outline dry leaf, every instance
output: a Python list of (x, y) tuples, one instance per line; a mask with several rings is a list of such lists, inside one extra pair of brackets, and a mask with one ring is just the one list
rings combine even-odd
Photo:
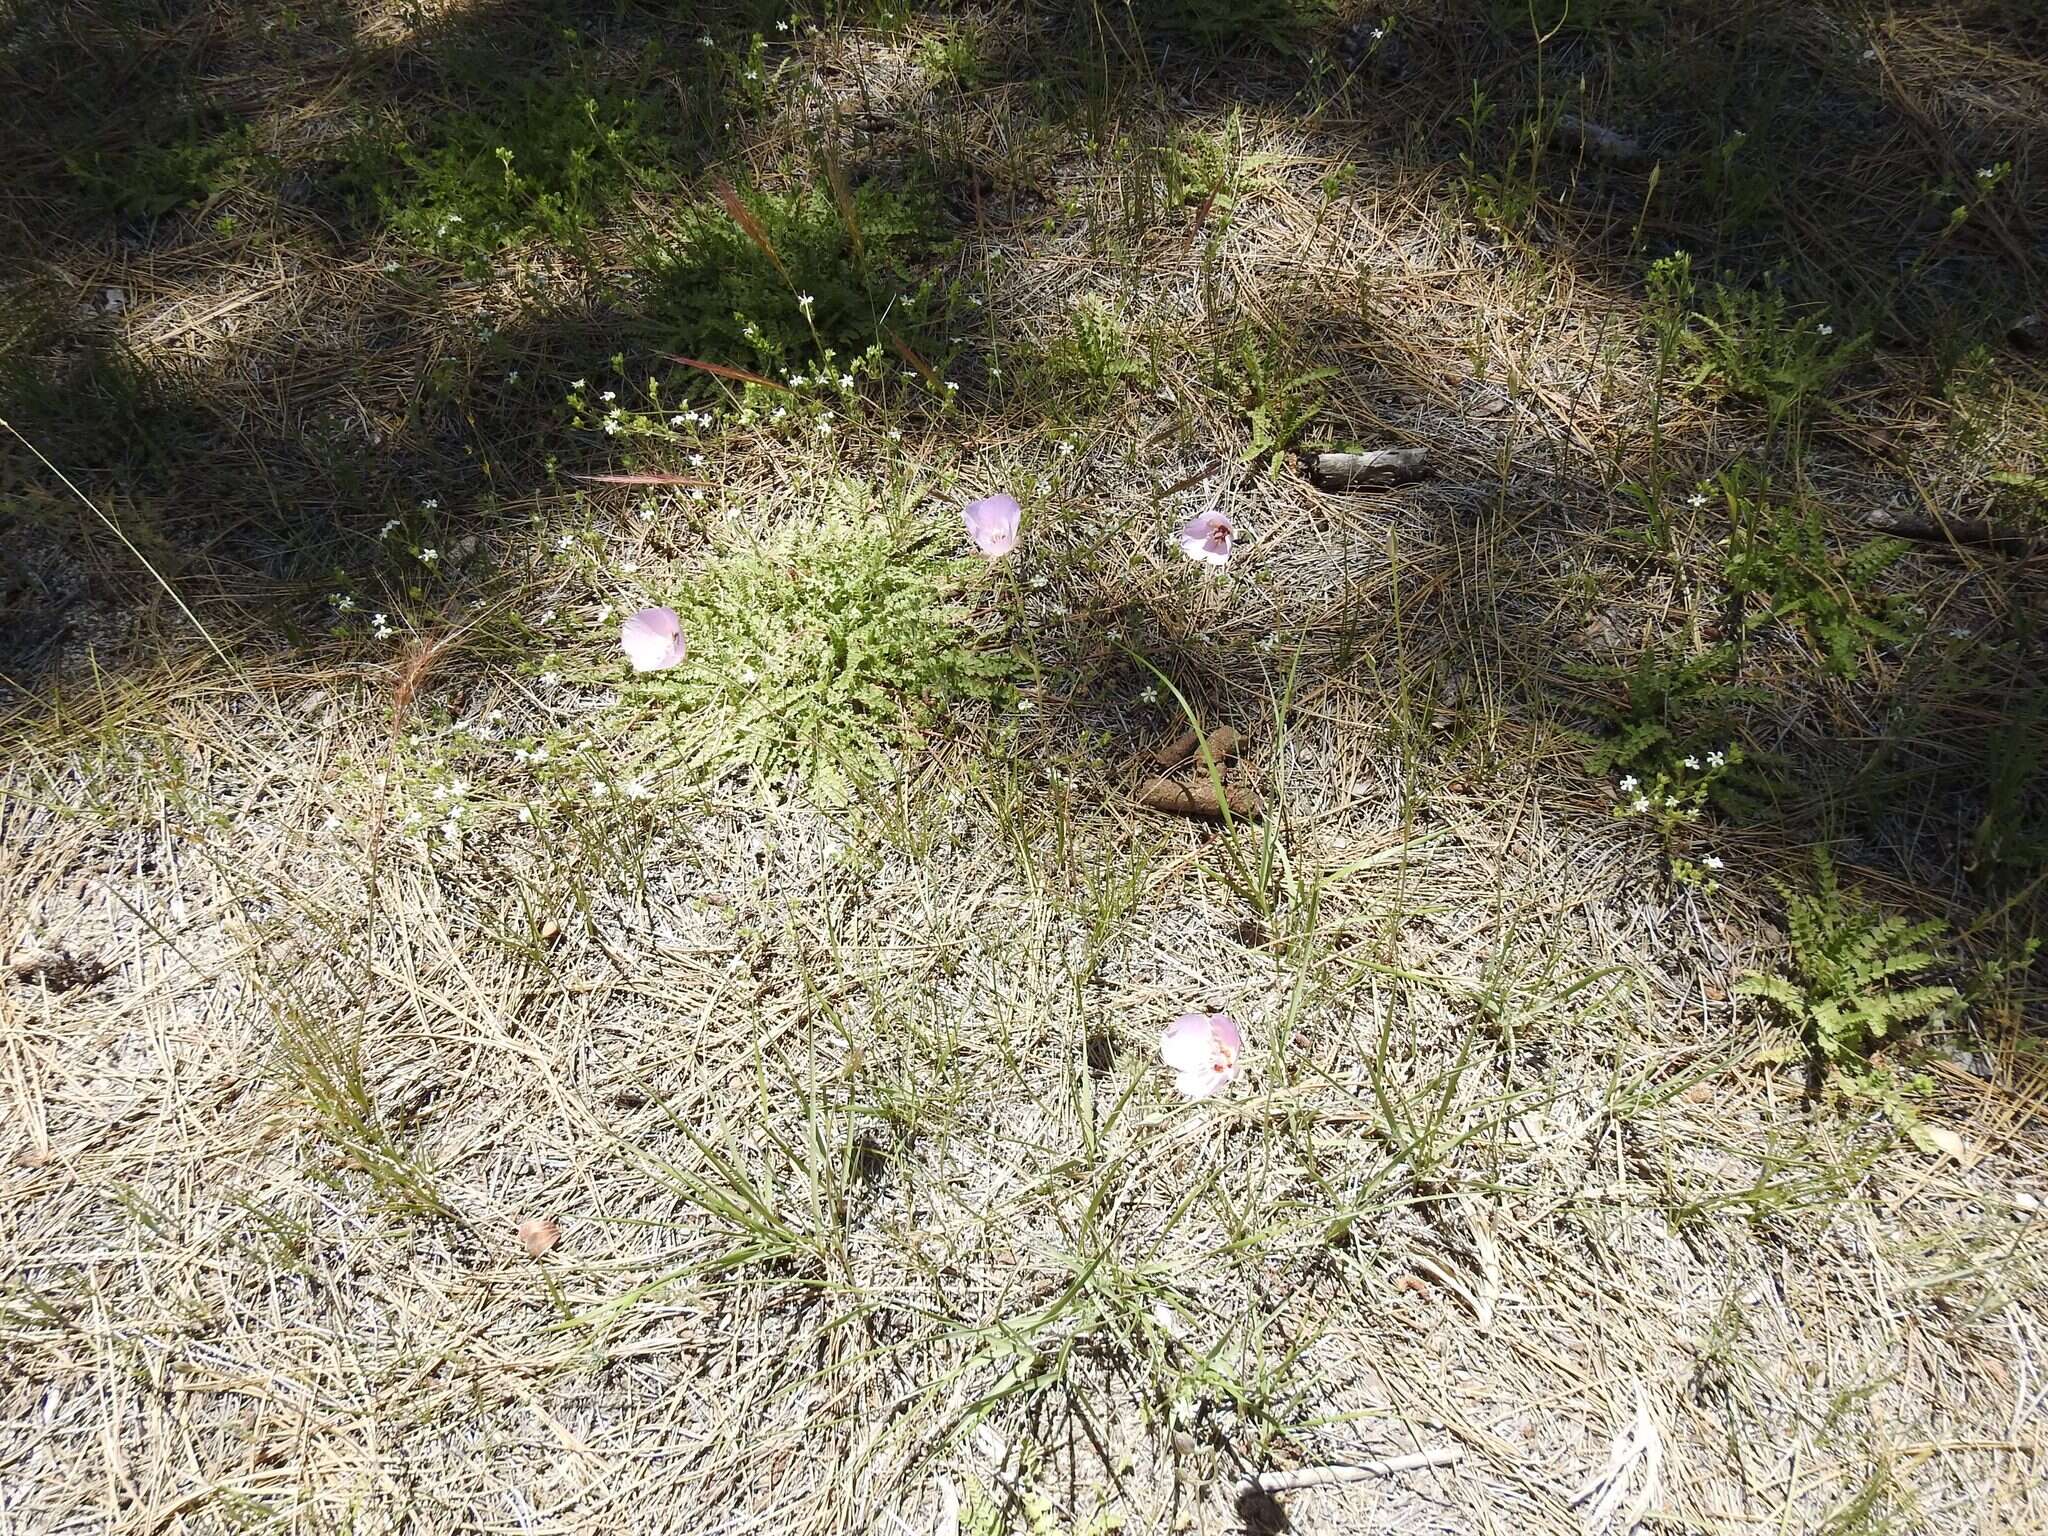
[(540, 1258), (552, 1249), (560, 1239), (561, 1230), (557, 1222), (551, 1218), (541, 1217), (527, 1219), (520, 1222), (516, 1230), (519, 1241), (531, 1258)]
[(1963, 1138), (1953, 1130), (1943, 1126), (1923, 1125), (1921, 1129), (1925, 1143), (1939, 1153), (1960, 1162), (1964, 1159), (1966, 1144)]

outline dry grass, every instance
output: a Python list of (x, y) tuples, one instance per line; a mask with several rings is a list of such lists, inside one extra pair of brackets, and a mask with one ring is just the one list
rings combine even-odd
[[(1777, 805), (1682, 828), (1678, 850), (1726, 860), (1717, 889), (1673, 881), (1668, 851), (1582, 764), (1603, 686), (1581, 669), (1717, 637), (1724, 515), (1685, 494), (1740, 455), (1775, 461), (1850, 537), (1868, 506), (1982, 512), (1995, 474), (2040, 472), (2039, 365), (2004, 353), (1952, 375), (1901, 343), (1838, 383), (1824, 418), (1790, 446), (1744, 404), (1657, 382), (1630, 202), (1595, 170), (1548, 181), (1518, 233), (1476, 224), (1448, 140), (1472, 78), (1512, 104), (1517, 52), (1451, 5), (1410, 20), (1404, 72), (1305, 96), (1301, 58), (1250, 49), (1185, 71), (1156, 46), (1109, 89), (1044, 97), (1029, 72), (1085, 78), (1088, 28), (1056, 15), (970, 17), (992, 62), (985, 87), (961, 93), (917, 63), (936, 18), (800, 33), (771, 109), (742, 115), (721, 175), (798, 176), (832, 121), (880, 176), (927, 154), (952, 170), (957, 404), (942, 410), (906, 381), (841, 407), (832, 436), (727, 416), (700, 446), (640, 447), (567, 425), (562, 394), (636, 335), (615, 279), (672, 194), (637, 188), (578, 259), (532, 246), (476, 278), (301, 204), (229, 194), (139, 250), (74, 227), (31, 250), (42, 180), (8, 205), (16, 293), (123, 294), (33, 360), (52, 370), (112, 334), (152, 371), (169, 459), (124, 459), (89, 416), (22, 418), (235, 658), (224, 668), (124, 551), (23, 454), (5, 461), (23, 623), (0, 787), (0, 909), (20, 971), (0, 984), (8, 1143), (0, 1178), (0, 1530), (414, 1529), (1041, 1532), (1300, 1530), (2022, 1533), (2044, 1526), (2042, 975), (2024, 963), (1892, 1058), (1932, 1078), (1919, 1112), (1956, 1150), (1932, 1156), (1865, 1103), (1812, 1102), (1791, 1041), (1731, 984), (1784, 959), (1775, 889), (1825, 839), (1873, 895), (1952, 922), (1961, 971), (2013, 950), (2040, 918), (2038, 871), (1969, 868), (1983, 730), (2009, 715), (2028, 741), (2039, 575), (1979, 552), (1916, 554), (1897, 578), (1930, 613), (1924, 633), (1837, 679), (1789, 625), (1752, 638), (1735, 728), (1786, 765)], [(813, 523), (848, 483), (901, 496), (949, 534), (959, 498), (1009, 484), (1033, 511), (1016, 589), (972, 602), (1028, 659), (1027, 710), (965, 709), (906, 752), (902, 779), (833, 809), (797, 789), (671, 771), (595, 609), (673, 593), (753, 533)], [(1877, 28), (1882, 100), (1861, 170), (2012, 152), (2012, 198), (1956, 248), (2023, 290), (2047, 116), (2011, 28), (1983, 6)], [(285, 174), (328, 153), (370, 91), (422, 91), (453, 27), (503, 23), (499, 9), (369, 7), (253, 34), (202, 8), (146, 44), (243, 103)], [(1247, 333), (1328, 379), (1310, 440), (1427, 444), (1437, 475), (1417, 488), (1336, 496), (1255, 465), (1228, 344)], [(1182, 725), (1173, 697), (1240, 730), (1274, 816), (1219, 832), (1137, 810), (1143, 753)], [(1229, 1009), (1251, 1042), (1237, 1093), (1183, 1106), (1155, 1059), (1159, 1026), (1188, 1007)], [(1049, 378), (1040, 357), (1089, 294), (1121, 313), (1142, 382)], [(1168, 209), (1131, 191), (1136, 153), (1198, 136), (1227, 146), (1233, 186)], [(1446, 1449), (1455, 1463), (1263, 1498), (1240, 1493), (1251, 1474)], [(1205, 505), (1228, 506), (1246, 539), (1227, 577), (1199, 577), (1168, 535)], [(711, 495), (577, 488), (561, 471), (685, 467), (702, 450)], [(1786, 8), (1787, 48), (1836, 70), (1845, 22)], [(1667, 485), (1668, 546), (1652, 549), (1622, 485)], [(446, 552), (424, 575), (377, 534), (398, 513)], [(335, 590), (395, 619), (391, 641), (335, 631)], [(638, 27), (593, 19), (607, 57), (632, 60)], [(1554, 72), (1612, 56), (1573, 33)], [(551, 1218), (560, 1239), (530, 1254), (520, 1225)], [(1696, 209), (1652, 213), (1697, 243)], [(1983, 643), (1951, 673), (1950, 628)]]

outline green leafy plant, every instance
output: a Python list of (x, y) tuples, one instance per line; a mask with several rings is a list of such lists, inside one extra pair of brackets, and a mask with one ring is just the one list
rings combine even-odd
[(1653, 768), (1645, 764), (1644, 775), (1626, 774), (1618, 781), (1619, 797), (1612, 812), (1618, 818), (1641, 818), (1654, 828), (1672, 874), (1679, 883), (1703, 890), (1717, 890), (1723, 862), (1717, 854), (1706, 853), (1695, 859), (1685, 850), (1690, 827), (1699, 822), (1709, 802), (1729, 796), (1722, 783), (1733, 774), (1739, 774), (1745, 759), (1739, 745), (1731, 744), (1725, 749), (1667, 759)]
[(374, 208), (400, 235), (437, 254), (474, 264), (514, 241), (540, 236), (572, 248), (582, 245), (592, 227), (635, 183), (656, 173), (661, 154), (645, 127), (640, 98), (619, 90), (588, 88), (574, 72), (567, 78), (530, 82), (487, 111), (437, 113), (417, 128), (392, 123), (359, 137), (348, 149), (341, 189), (359, 205)]
[(217, 115), (189, 117), (169, 139), (120, 151), (96, 151), (66, 160), (66, 168), (88, 199), (108, 212), (125, 218), (155, 218), (214, 196), (259, 162), (254, 130), (249, 124), (226, 122)]
[(1795, 314), (1786, 293), (1775, 287), (1756, 289), (1714, 283), (1695, 291), (1687, 263), (1680, 283), (1674, 267), (1653, 275), (1650, 290), (1653, 301), (1668, 304), (1682, 296), (1698, 305), (1687, 314), (1653, 315), (1653, 324), (1672, 331), (1691, 364), (1688, 386), (1762, 405), (1774, 429), (1796, 420), (1831, 387), (1837, 377), (1867, 349), (1866, 337), (1837, 338), (1832, 323), (1811, 315)]
[(1804, 499), (1788, 506), (1749, 496), (1723, 477), (1734, 529), (1723, 572), (1732, 598), (1739, 603), (1753, 595), (1766, 599), (1765, 611), (1742, 620), (1747, 632), (1775, 619), (1797, 623), (1823, 655), (1829, 671), (1846, 678), (1856, 674), (1860, 649), (1872, 642), (1903, 644), (1907, 638), (1902, 626), (1908, 616), (1902, 600), (1879, 589), (1879, 581), (1909, 548), (1897, 538), (1873, 538), (1840, 555), (1831, 547), (1819, 505)]
[(1320, 415), (1326, 401), (1325, 382), (1337, 375), (1337, 369), (1327, 366), (1297, 370), (1282, 339), (1255, 328), (1245, 328), (1218, 350), (1212, 382), (1244, 413), (1252, 433), (1246, 459), (1273, 467), (1302, 437)]
[(824, 187), (809, 185), (781, 194), (732, 189), (686, 209), (673, 235), (648, 249), (643, 266), (650, 316), (672, 347), (709, 360), (775, 367), (825, 351), (855, 356), (876, 345), (919, 344), (943, 307), (936, 283), (918, 272), (936, 252), (935, 213), (930, 198), (869, 183), (851, 187), (828, 168)]
[(848, 487), (825, 524), (788, 528), (720, 560), (675, 601), (692, 652), (682, 667), (652, 676), (645, 685), (672, 713), (685, 765), (711, 770), (742, 763), (766, 780), (795, 772), (821, 800), (841, 801), (860, 786), (886, 779), (904, 734), (969, 701), (992, 699), (1005, 691), (1016, 662), (970, 630), (961, 600), (967, 566), (943, 553), (931, 536), (902, 522), (859, 517), (857, 495)]
[(1044, 366), (1055, 381), (1090, 385), (1099, 391), (1129, 379), (1149, 379), (1153, 373), (1146, 360), (1138, 355), (1124, 312), (1104, 296), (1089, 294), (1078, 299), (1069, 313), (1067, 331), (1055, 337), (1045, 351)]
[(1459, 155), (1464, 174), (1457, 181), (1474, 219), (1487, 228), (1510, 234), (1524, 227), (1540, 196), (1535, 175), (1547, 129), (1537, 118), (1524, 123), (1512, 139), (1503, 162), (1496, 169), (1487, 165), (1493, 154), (1487, 147), (1490, 126), (1497, 108), (1475, 81), (1467, 111), (1456, 120), (1465, 131), (1467, 146)]
[(1814, 851), (1815, 881), (1811, 894), (1779, 885), (1786, 907), (1791, 963), (1788, 973), (1750, 973), (1735, 984), (1737, 993), (1767, 1000), (1800, 1030), (1803, 1040), (1824, 1065), (1843, 1068), (1875, 1097), (1886, 1098), (1897, 1085), (1871, 1075), (1867, 1058), (1874, 1047), (1905, 1026), (1948, 1018), (1963, 1000), (1955, 986), (1921, 979), (1945, 963), (1930, 946), (1946, 933), (1937, 920), (1918, 923), (1872, 908), (1841, 888), (1831, 856), (1824, 847)]
[(1597, 706), (1603, 729), (1591, 741), (1585, 767), (1592, 774), (1629, 773), (1644, 775), (1661, 771), (1668, 760), (1690, 753), (1704, 753), (1730, 738), (1728, 715), (1732, 706), (1753, 700), (1755, 694), (1736, 682), (1734, 647), (1723, 644), (1692, 654), (1660, 649), (1645, 650), (1630, 666), (1573, 667), (1572, 675), (1608, 690)]
[(989, 64), (982, 38), (977, 29), (963, 25), (928, 34), (917, 47), (916, 56), (919, 66), (934, 83), (950, 85), (961, 91), (970, 91), (981, 85), (989, 74)]

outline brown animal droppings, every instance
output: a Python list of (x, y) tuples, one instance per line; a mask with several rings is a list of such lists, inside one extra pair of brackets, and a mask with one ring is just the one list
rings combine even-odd
[(1148, 779), (1139, 789), (1137, 797), (1142, 806), (1167, 813), (1205, 819), (1223, 819), (1226, 806), (1232, 816), (1252, 818), (1263, 814), (1263, 804), (1256, 792), (1243, 786), (1225, 785), (1220, 796), (1215, 785), (1205, 778), (1185, 784), (1163, 777)]
[[(1153, 753), (1150, 760), (1161, 770), (1173, 768), (1193, 757), (1201, 756), (1204, 761), (1222, 762), (1237, 755), (1243, 738), (1233, 727), (1221, 726), (1210, 732), (1205, 740), (1193, 729), (1187, 730)], [(1206, 749), (1198, 754), (1198, 748)]]

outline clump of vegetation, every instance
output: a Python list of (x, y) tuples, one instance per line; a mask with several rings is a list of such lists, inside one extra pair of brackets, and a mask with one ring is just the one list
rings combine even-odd
[(1686, 380), (1692, 388), (1761, 405), (1774, 428), (1797, 421), (1867, 349), (1864, 337), (1839, 337), (1831, 320), (1796, 312), (1789, 296), (1765, 274), (1765, 286), (1753, 288), (1716, 283), (1697, 285), (1688, 255), (1678, 254), (1654, 262), (1646, 278), (1654, 327), (1673, 336), (1692, 366)]
[(205, 202), (248, 172), (260, 160), (253, 128), (249, 124), (228, 122), (216, 115), (191, 116), (167, 139), (114, 151), (95, 150), (66, 159), (66, 169), (87, 199), (102, 210), (123, 218), (158, 218), (188, 203)]
[(712, 770), (741, 762), (767, 780), (795, 772), (822, 800), (841, 801), (855, 788), (887, 777), (903, 733), (933, 720), (948, 710), (1005, 692), (1014, 660), (968, 628), (957, 574), (964, 568), (931, 537), (899, 521), (860, 519), (849, 492), (824, 526), (790, 527), (717, 561), (675, 604), (691, 646), (690, 660), (646, 685), (689, 722), (676, 737), (693, 743), (690, 766)]
[(1601, 701), (1598, 708), (1603, 728), (1592, 741), (1585, 765), (1592, 774), (1625, 773), (1647, 776), (1664, 770), (1673, 759), (1708, 751), (1731, 738), (1729, 715), (1735, 705), (1756, 700), (1755, 693), (1736, 682), (1734, 647), (1724, 644), (1691, 654), (1657, 649), (1645, 651), (1628, 667), (1573, 667), (1573, 676), (1620, 692)]
[(849, 185), (841, 175), (827, 174), (827, 188), (808, 185), (781, 194), (734, 189), (685, 209), (675, 233), (650, 247), (643, 265), (650, 314), (669, 345), (692, 355), (766, 368), (823, 352), (854, 356), (895, 339), (914, 347), (942, 308), (939, 286), (922, 270), (936, 251), (936, 213), (928, 198), (871, 184)]
[(1144, 8), (1144, 22), (1160, 31), (1185, 37), (1202, 46), (1241, 46), (1247, 39), (1256, 39), (1278, 49), (1297, 44), (1315, 25), (1327, 23), (1336, 8), (1325, 0), (1168, 0), (1162, 4)]
[(1056, 334), (1045, 350), (1042, 367), (1055, 384), (1084, 385), (1100, 391), (1128, 380), (1148, 380), (1153, 370), (1139, 352), (1123, 309), (1104, 296), (1088, 293), (1077, 300), (1069, 312), (1066, 331)]
[(1904, 644), (1907, 613), (1902, 599), (1879, 589), (1880, 578), (1905, 555), (1908, 545), (1895, 538), (1875, 538), (1839, 555), (1830, 545), (1820, 508), (1808, 500), (1784, 506), (1728, 491), (1735, 528), (1723, 572), (1732, 596), (1738, 601), (1757, 594), (1768, 604), (1764, 612), (1744, 620), (1749, 629), (1774, 619), (1796, 623), (1823, 655), (1828, 670), (1844, 678), (1856, 675), (1860, 650), (1871, 643)]
[(1793, 1023), (1820, 1064), (1841, 1070), (1844, 1088), (1879, 1102), (1910, 1128), (1912, 1121), (1897, 1082), (1869, 1062), (1871, 1050), (1903, 1027), (1950, 1018), (1963, 1000), (1955, 986), (1923, 979), (1944, 964), (1931, 946), (1946, 935), (1939, 921), (1912, 923), (1895, 914), (1881, 912), (1842, 890), (1831, 856), (1824, 847), (1815, 851), (1815, 886), (1811, 893), (1779, 885), (1786, 907), (1791, 963), (1789, 973), (1751, 973), (1736, 984), (1738, 993), (1768, 1000)]
[(1244, 328), (1219, 349), (1212, 381), (1243, 413), (1252, 434), (1246, 458), (1272, 468), (1297, 444), (1322, 413), (1328, 395), (1324, 386), (1340, 372), (1332, 366), (1299, 367), (1283, 339), (1254, 327)]
[(930, 34), (922, 40), (916, 51), (918, 65), (935, 84), (948, 85), (962, 91), (972, 90), (984, 83), (991, 71), (983, 40), (978, 30), (970, 26), (960, 25)]
[(638, 96), (623, 90), (587, 87), (573, 76), (528, 82), (490, 112), (448, 112), (431, 117), (424, 129), (394, 123), (360, 136), (349, 149), (341, 187), (359, 205), (372, 209), (399, 234), (436, 254), (474, 264), (516, 241), (541, 236), (573, 249), (635, 182), (657, 175), (662, 160)]

